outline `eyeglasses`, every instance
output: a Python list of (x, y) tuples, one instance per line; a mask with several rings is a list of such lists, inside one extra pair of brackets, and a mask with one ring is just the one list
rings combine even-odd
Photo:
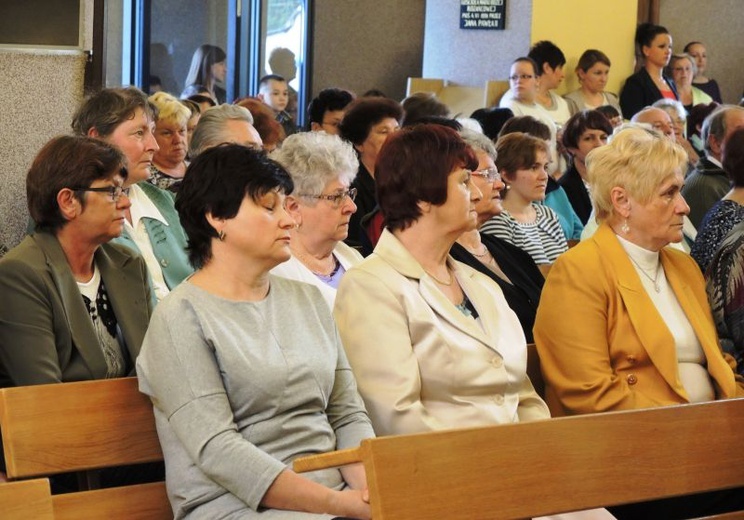
[(485, 178), (487, 181), (492, 183), (497, 181), (501, 181), (501, 175), (497, 168), (486, 168), (484, 169), (471, 171), (471, 175), (474, 175)]
[(320, 199), (329, 201), (332, 207), (335, 209), (339, 208), (344, 201), (345, 201), (347, 197), (353, 201), (355, 200), (357, 193), (357, 188), (350, 188), (348, 190), (331, 195), (322, 194), (318, 195), (306, 194), (298, 194), (298, 196), (316, 199)]
[(535, 78), (535, 76), (533, 75), (525, 74), (515, 75), (517, 74), (508, 77), (508, 79), (513, 82), (515, 82), (520, 79), (525, 80), (529, 80)]
[(83, 192), (89, 192), (108, 193), (111, 199), (115, 203), (119, 201), (122, 195), (129, 197), (130, 191), (129, 187), (125, 188), (119, 185), (115, 186), (111, 186), (95, 188), (86, 188), (76, 187), (68, 188), (74, 191)]

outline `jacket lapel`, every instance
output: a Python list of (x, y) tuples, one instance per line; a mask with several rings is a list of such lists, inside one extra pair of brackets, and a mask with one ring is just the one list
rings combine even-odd
[(676, 343), (659, 312), (643, 286), (639, 276), (614, 233), (607, 224), (602, 224), (593, 238), (599, 245), (607, 262), (611, 265), (617, 279), (617, 287), (627, 311), (630, 322), (654, 365), (673, 390), (686, 399), (689, 399), (678, 378), (678, 370), (675, 351), (671, 357), (668, 348)]
[[(418, 283), (418, 292), (436, 315), (441, 319), (457, 329), (492, 348), (495, 347), (479, 324), (473, 319), (466, 316), (456, 308), (438, 288), (434, 280), (425, 272), (423, 268), (398, 240), (392, 233), (385, 229), (376, 247), (374, 252), (393, 267), (396, 271)], [(471, 274), (449, 256), (448, 262), (453, 271), (453, 275), (461, 285), (475, 307), (481, 309), (488, 308), (477, 302), (483, 298), (474, 287)]]
[(67, 320), (74, 347), (80, 352), (81, 356), (95, 379), (104, 377), (107, 371), (106, 363), (95, 333), (91, 319), (61, 246), (55, 236), (47, 232), (36, 232), (33, 237), (40, 249), (44, 252), (51, 276), (58, 289)]
[(149, 312), (150, 304), (149, 295), (144, 292), (145, 284), (141, 283), (142, 278), (145, 274), (133, 260), (133, 256), (123, 254), (115, 248), (103, 244), (96, 253), (95, 260), (108, 293), (110, 302), (125, 341), (132, 363), (139, 353), (146, 326), (149, 321)]

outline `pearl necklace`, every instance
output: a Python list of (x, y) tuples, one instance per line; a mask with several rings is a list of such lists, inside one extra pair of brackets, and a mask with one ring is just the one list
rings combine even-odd
[(660, 261), (657, 263), (656, 272), (654, 277), (648, 274), (644, 268), (640, 266), (636, 260), (632, 256), (628, 255), (628, 256), (633, 263), (638, 269), (648, 280), (652, 282), (654, 289), (656, 293), (660, 293), (661, 289), (659, 284), (659, 280), (661, 265)]

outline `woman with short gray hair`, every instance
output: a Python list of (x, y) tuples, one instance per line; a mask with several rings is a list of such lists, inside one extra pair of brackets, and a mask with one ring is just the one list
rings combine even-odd
[(291, 234), (291, 245), (292, 257), (286, 262), (275, 267), (271, 272), (277, 275), (313, 284), (318, 287), (332, 309), (337, 287), (344, 273), (353, 265), (362, 260), (362, 255), (342, 241), (348, 236), (350, 216), (358, 209), (354, 202), (357, 190), (350, 187), (358, 169), (358, 160), (351, 144), (334, 135), (317, 132), (293, 134), (270, 156), (289, 172), (295, 185), (295, 191), (287, 197), (287, 209), (297, 223)]

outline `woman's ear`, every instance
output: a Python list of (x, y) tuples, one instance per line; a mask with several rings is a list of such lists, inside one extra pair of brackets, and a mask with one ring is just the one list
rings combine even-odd
[(211, 212), (207, 212), (205, 216), (206, 219), (209, 224), (215, 231), (218, 235), (222, 232), (224, 232), (225, 222), (225, 218), (219, 218), (212, 216)]
[(82, 211), (82, 202), (75, 196), (75, 192), (68, 188), (64, 188), (58, 192), (56, 199), (61, 214), (65, 220), (70, 221), (74, 220)]
[(302, 216), (301, 205), (298, 198), (292, 195), (288, 195), (285, 199), (285, 209), (295, 221), (298, 228), (302, 223)]
[(417, 205), (422, 215), (428, 214), (430, 212), (433, 205), (429, 202), (423, 201), (419, 201), (418, 200)]
[(630, 199), (625, 188), (617, 186), (610, 191), (610, 196), (613, 207), (615, 213), (625, 219), (629, 218), (631, 208)]
[(99, 138), (100, 136), (99, 132), (98, 131), (95, 127), (91, 127), (87, 132), (87, 136), (90, 137), (95, 138)]

